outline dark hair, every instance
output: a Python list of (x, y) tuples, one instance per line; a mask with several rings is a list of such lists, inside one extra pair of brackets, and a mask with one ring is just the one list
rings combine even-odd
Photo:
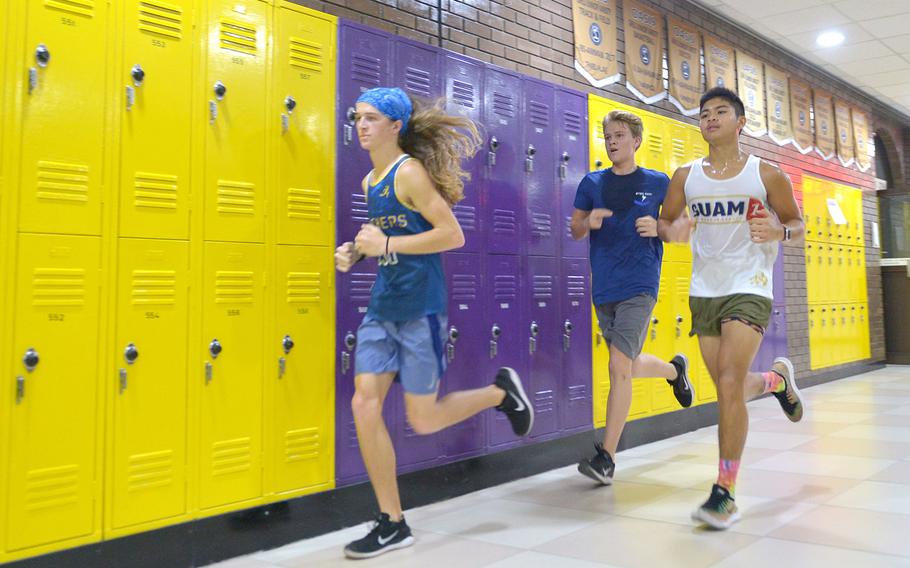
[(700, 105), (699, 110), (701, 111), (706, 103), (710, 100), (716, 98), (721, 98), (731, 103), (734, 108), (737, 119), (738, 118), (745, 115), (744, 104), (738, 95), (733, 91), (724, 87), (714, 87), (703, 94), (700, 100)]

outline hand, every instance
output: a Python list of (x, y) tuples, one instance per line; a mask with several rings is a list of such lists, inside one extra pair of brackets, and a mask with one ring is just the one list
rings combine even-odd
[(598, 230), (602, 228), (603, 220), (612, 216), (614, 214), (611, 210), (604, 208), (594, 208), (588, 217), (589, 229), (592, 230)]
[(774, 218), (770, 215), (766, 209), (762, 209), (755, 212), (752, 218), (748, 220), (751, 241), (757, 243), (764, 243), (781, 240), (783, 239), (783, 226)]
[(363, 224), (355, 239), (354, 244), (355, 250), (362, 255), (373, 257), (385, 254), (386, 248), (387, 237), (380, 228), (372, 224)]
[(636, 219), (635, 225), (636, 229), (641, 237), (658, 237), (657, 228), (657, 220), (650, 216), (644, 216)]
[(356, 251), (352, 242), (346, 242), (336, 248), (335, 255), (335, 262), (337, 270), (344, 273), (348, 272), (357, 261), (360, 260), (360, 256)]

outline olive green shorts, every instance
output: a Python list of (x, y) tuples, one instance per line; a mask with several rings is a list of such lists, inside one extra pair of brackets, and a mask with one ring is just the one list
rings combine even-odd
[(772, 299), (752, 294), (733, 294), (728, 296), (712, 298), (698, 297), (689, 297), (689, 304), (692, 317), (692, 327), (689, 335), (712, 336), (721, 336), (721, 325), (727, 321), (741, 321), (763, 335), (769, 323), (772, 307)]

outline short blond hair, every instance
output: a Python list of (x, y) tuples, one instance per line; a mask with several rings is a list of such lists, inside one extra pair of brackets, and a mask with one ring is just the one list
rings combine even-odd
[(608, 122), (620, 122), (627, 125), (633, 137), (643, 138), (643, 123), (641, 118), (632, 112), (621, 110), (613, 110), (604, 117), (603, 122), (603, 128), (605, 133)]

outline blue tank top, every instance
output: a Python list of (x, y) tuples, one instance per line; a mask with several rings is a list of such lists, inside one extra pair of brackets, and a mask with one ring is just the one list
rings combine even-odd
[[(434, 314), (444, 315), (446, 311), (447, 297), (440, 253), (415, 255), (393, 253), (380, 256), (378, 274), (372, 290), (368, 313), (377, 320), (392, 321), (403, 321), (417, 319)], [(433, 229), (432, 225), (418, 212), (399, 201), (395, 192), (394, 182), (398, 168), (411, 156), (403, 155), (376, 185), (368, 185), (367, 192), (368, 215), (371, 223), (379, 227), (388, 236), (400, 236), (418, 234)]]

